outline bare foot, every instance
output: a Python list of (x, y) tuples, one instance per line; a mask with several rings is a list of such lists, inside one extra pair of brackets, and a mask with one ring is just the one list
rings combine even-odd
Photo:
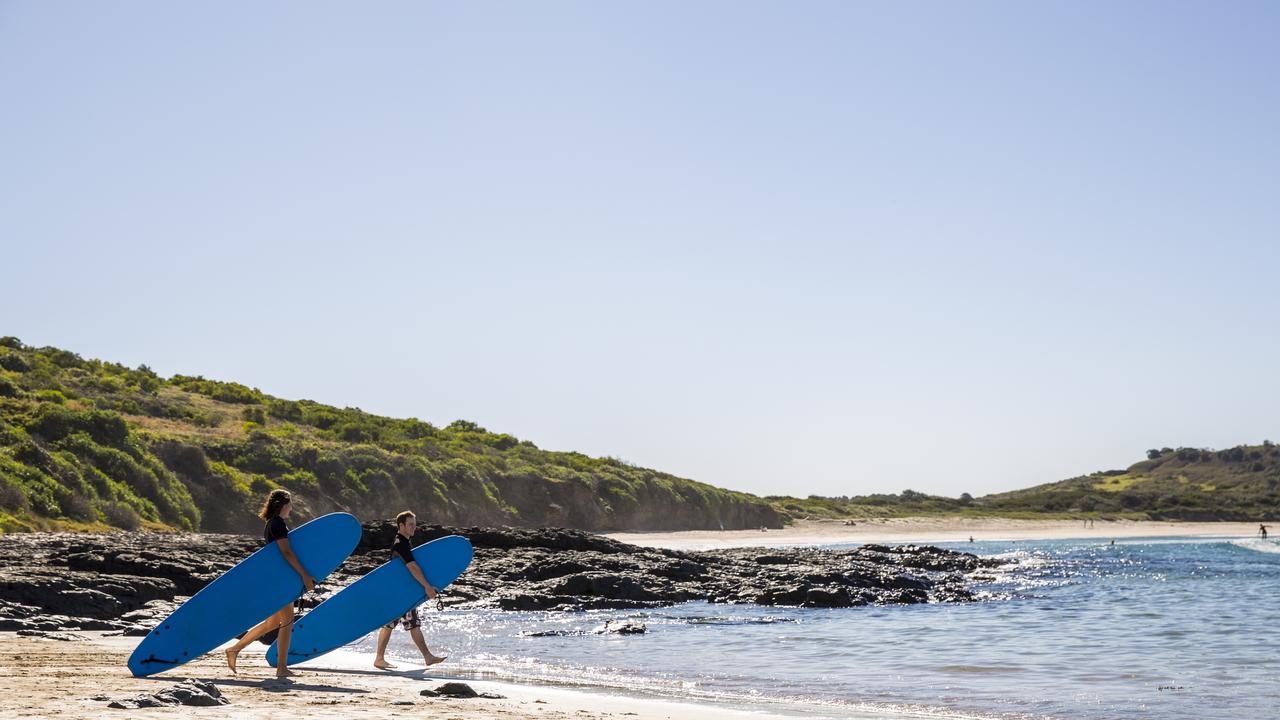
[(285, 680), (296, 676), (298, 674), (286, 668), (282, 670), (277, 670), (276, 679), (279, 680)]
[(237, 674), (237, 669), (236, 664), (237, 662), (238, 650), (228, 649), (225, 651), (227, 664), (233, 674)]
[(396, 668), (396, 665), (385, 660), (375, 660), (373, 664), (376, 668), (381, 669), (389, 669)]
[(446, 660), (448, 656), (440, 656), (428, 655), (425, 659), (425, 663), (428, 667), (432, 665), (440, 663)]

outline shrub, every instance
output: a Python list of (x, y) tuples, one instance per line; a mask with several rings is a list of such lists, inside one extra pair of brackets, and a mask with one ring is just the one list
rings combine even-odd
[(252, 492), (261, 495), (266, 495), (277, 487), (268, 479), (262, 475), (255, 474), (251, 477), (250, 484), (250, 488)]
[(367, 429), (358, 425), (348, 424), (341, 427), (339, 435), (343, 441), (355, 443), (367, 442), (373, 438)]
[(293, 491), (302, 490), (315, 490), (319, 489), (319, 483), (314, 474), (304, 470), (299, 470), (280, 476), (278, 479), (279, 483), (285, 487)]
[(518, 439), (511, 435), (507, 434), (501, 434), (497, 435), (490, 435), (486, 436), (486, 443), (498, 450), (503, 451), (508, 450), (514, 447), (519, 443)]
[(7, 352), (0, 355), (0, 368), (16, 372), (26, 372), (30, 368), (29, 364), (22, 356), (15, 353)]
[(295, 421), (299, 421), (303, 420), (304, 414), (300, 404), (298, 402), (282, 400), (270, 400), (268, 406), (268, 411), (271, 416), (284, 420)]
[(292, 438), (298, 435), (299, 431), (297, 427), (291, 423), (286, 422), (269, 431), (273, 437), (284, 438)]
[(58, 447), (67, 450), (104, 473), (108, 478), (125, 484), (138, 495), (156, 501), (160, 494), (160, 480), (153, 471), (128, 452), (94, 443), (90, 437), (80, 432), (68, 437), (59, 443)]
[(85, 362), (78, 354), (60, 349), (47, 347), (39, 350), (40, 354), (46, 357), (57, 366), (63, 368), (79, 368), (85, 366)]
[(304, 422), (321, 429), (329, 429), (341, 419), (337, 413), (326, 410), (323, 410), (312, 413), (306, 413)]
[(118, 528), (131, 531), (136, 530), (141, 526), (141, 520), (137, 512), (128, 504), (121, 502), (107, 502), (100, 507), (107, 523)]
[(63, 515), (69, 518), (77, 520), (85, 521), (94, 519), (95, 515), (92, 505), (89, 499), (83, 495), (77, 493), (73, 493), (63, 498), (60, 503)]
[(124, 382), (120, 379), (116, 377), (108, 375), (100, 375), (90, 378), (86, 383), (94, 389), (108, 393), (118, 393), (124, 391), (126, 387)]
[(203, 412), (197, 411), (191, 415), (192, 422), (199, 427), (212, 428), (219, 426), (224, 421), (225, 416), (220, 413), (214, 412)]
[(419, 439), (432, 436), (436, 434), (436, 428), (429, 423), (413, 418), (401, 421), (400, 426), (406, 437), (413, 439)]
[(1245, 458), (1245, 451), (1241, 446), (1228, 449), (1217, 452), (1217, 457), (1227, 462), (1242, 462)]
[(152, 374), (141, 374), (136, 378), (139, 391), (149, 394), (155, 394), (164, 382)]
[(12, 510), (22, 510), (27, 508), (28, 504), (24, 493), (19, 485), (5, 478), (0, 478), (0, 508)]
[(0, 483), (8, 484), (19, 489), (24, 496), (23, 504), (29, 507), (34, 513), (48, 517), (55, 517), (59, 512), (59, 506), (56, 498), (58, 494), (65, 494), (66, 490), (45, 473), (27, 464), (23, 458), (10, 459), (5, 453), (0, 453)]
[(41, 401), (50, 402), (57, 404), (65, 404), (66, 398), (64, 394), (58, 390), (46, 389), (37, 391), (36, 398)]
[(120, 446), (128, 436), (128, 427), (120, 416), (112, 412), (96, 410), (86, 411), (77, 411), (53, 405), (42, 405), (35, 418), (27, 427), (51, 442), (79, 431), (86, 432), (95, 442), (105, 445)]
[(451, 431), (458, 432), (486, 433), (487, 430), (474, 422), (466, 420), (458, 419), (449, 424), (446, 429)]
[(0, 375), (0, 397), (9, 397), (14, 398), (21, 397), (23, 393), (19, 387), (13, 381), (6, 377)]
[(175, 375), (170, 382), (185, 390), (207, 396), (219, 401), (236, 404), (262, 404), (265, 400), (265, 396), (257, 389), (248, 387), (238, 383), (207, 380), (202, 377), (194, 377), (179, 375)]

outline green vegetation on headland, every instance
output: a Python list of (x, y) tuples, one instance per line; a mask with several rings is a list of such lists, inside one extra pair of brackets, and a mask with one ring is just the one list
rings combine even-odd
[(7, 336), (0, 339), (0, 532), (48, 529), (171, 528), (221, 532), (256, 531), (255, 504), (274, 486), (292, 490), (299, 520), (341, 509), (366, 519), (384, 518), (411, 507), (429, 521), (453, 524), (555, 525), (591, 530), (660, 530), (777, 527), (792, 519), (894, 517), (922, 515), (1220, 520), (1271, 520), (1280, 517), (1280, 448), (1268, 443), (1217, 451), (1189, 448), (1150, 450), (1147, 459), (1124, 470), (1102, 472), (1020, 490), (979, 497), (946, 498), (915, 492), (832, 498), (755, 497), (606, 458), (543, 450), (528, 442), (460, 420), (442, 428), (416, 419), (394, 419), (305, 400), (283, 400), (241, 384), (180, 375), (165, 379), (144, 366), (134, 369), (55, 348), (33, 348)]
[(172, 528), (221, 532), (254, 531), (256, 503), (274, 486), (292, 490), (299, 520), (341, 509), (365, 519), (384, 518), (411, 507), (428, 521), (455, 524), (557, 525), (592, 530), (617, 529), (665, 530), (781, 526), (785, 517), (762, 499), (635, 466), (619, 460), (543, 450), (530, 443), (459, 420), (442, 429), (416, 419), (393, 419), (305, 400), (283, 400), (239, 384), (179, 375), (165, 379), (144, 366), (134, 369), (55, 348), (32, 348), (9, 336), (0, 339), (0, 531), (51, 529)]
[(965, 493), (959, 498), (933, 496), (909, 490), (902, 493), (830, 498), (814, 496), (805, 499), (766, 497), (791, 517), (832, 518), (900, 517), (929, 515), (992, 516), (1015, 518), (1061, 518), (1102, 517), (1146, 520), (1255, 521), (1280, 519), (1280, 447), (1268, 441), (1259, 446), (1240, 446), (1218, 451), (1200, 448), (1165, 448), (1148, 450), (1146, 459), (1123, 470), (1104, 471), (1023, 489), (975, 498)]

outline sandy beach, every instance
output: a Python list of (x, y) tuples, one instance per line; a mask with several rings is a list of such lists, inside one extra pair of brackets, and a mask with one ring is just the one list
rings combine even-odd
[[(766, 710), (656, 699), (546, 685), (529, 685), (464, 679), (476, 692), (502, 694), (502, 699), (459, 699), (422, 697), (420, 691), (454, 679), (445, 672), (425, 672), (406, 663), (390, 673), (364, 666), (369, 658), (341, 651), (299, 667), (296, 681), (286, 685), (273, 681), (274, 670), (266, 666), (257, 647), (244, 652), (237, 676), (229, 673), (218, 650), (177, 670), (149, 678), (134, 678), (125, 663), (138, 638), (111, 637), (95, 632), (78, 633), (88, 639), (74, 642), (31, 638), (0, 632), (0, 718), (45, 718), (55, 716), (68, 720), (99, 720), (103, 718), (155, 718), (179, 712), (188, 717), (266, 720), (279, 717), (338, 718), (385, 718), (404, 713), (457, 720), (498, 720), (571, 718), (577, 720), (633, 719), (638, 720), (723, 720), (746, 717), (768, 720), (817, 715), (780, 709), (776, 714)], [(108, 708), (109, 699), (123, 699), (158, 692), (189, 677), (214, 683), (231, 704), (213, 707), (154, 708), (127, 710)], [(905, 716), (874, 714), (861, 717), (883, 720)]]
[(641, 546), (688, 550), (765, 545), (812, 545), (846, 543), (935, 543), (977, 541), (1044, 540), (1053, 539), (1096, 539), (1105, 541), (1139, 537), (1183, 537), (1228, 536), (1251, 537), (1257, 532), (1258, 524), (1226, 522), (1174, 522), (1117, 520), (1111, 521), (1097, 520), (1090, 526), (1079, 520), (1028, 520), (999, 518), (909, 517), (899, 518), (857, 520), (855, 525), (846, 525), (841, 520), (818, 520), (800, 521), (783, 529), (726, 531), (696, 531), (649, 533), (608, 533), (609, 537)]

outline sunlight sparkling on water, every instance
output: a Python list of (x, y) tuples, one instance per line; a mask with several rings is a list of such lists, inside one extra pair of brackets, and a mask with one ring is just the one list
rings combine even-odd
[[(622, 689), (632, 692), (719, 701), (805, 703), (813, 715), (839, 714), (839, 709), (992, 718), (1164, 718), (1267, 717), (1280, 701), (1271, 649), (1280, 641), (1273, 604), (1280, 588), (1280, 545), (1256, 539), (1132, 539), (1112, 546), (1080, 541), (962, 544), (954, 548), (1011, 561), (1009, 567), (980, 571), (983, 603), (820, 609), (690, 604), (653, 610), (568, 613), (426, 612), (424, 630), (433, 648), (451, 655), (450, 671), (460, 677), (477, 676)], [(637, 637), (596, 633), (611, 618), (645, 622), (648, 632)], [(406, 634), (396, 632), (390, 653), (408, 661), (417, 655)], [(372, 637), (352, 647), (371, 651)]]

